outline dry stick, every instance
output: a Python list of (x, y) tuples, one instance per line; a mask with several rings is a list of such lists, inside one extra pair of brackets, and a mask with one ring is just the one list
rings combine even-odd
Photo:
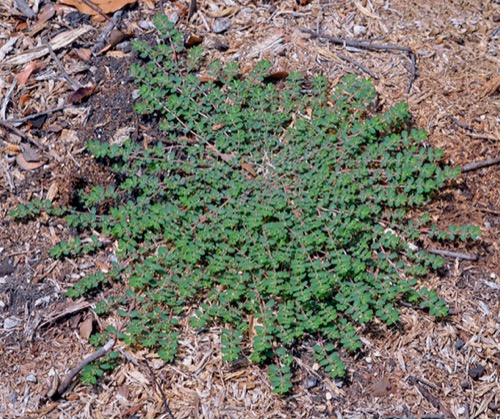
[(92, 53), (96, 53), (97, 51), (101, 51), (104, 47), (106, 43), (106, 39), (111, 31), (117, 26), (120, 20), (123, 13), (120, 9), (119, 11), (115, 12), (112, 18), (109, 22), (108, 26), (104, 29), (99, 39), (91, 49)]
[(107, 20), (109, 21), (111, 20), (99, 7), (92, 3), (88, 0), (82, 0), (86, 5), (99, 14)]
[(65, 79), (70, 83), (74, 90), (76, 90), (82, 87), (81, 84), (71, 78), (67, 72), (65, 70), (62, 64), (55, 53), (51, 45), (46, 41), (44, 44), (48, 49), (49, 53), (55, 62), (57, 67), (58, 67), (62, 74)]
[(419, 377), (413, 376), (412, 378), (417, 381), (421, 383), (426, 385), (435, 390), (438, 390), (438, 388), (432, 383), (427, 380), (424, 379)]
[(425, 250), (429, 253), (438, 255), (443, 256), (447, 256), (462, 259), (474, 261), (478, 260), (478, 257), (475, 255), (460, 253), (443, 250), (433, 248), (429, 248)]
[(468, 164), (462, 167), (462, 172), (467, 172), (476, 170), (482, 168), (491, 166), (500, 163), (500, 157), (496, 157), (494, 158), (490, 158), (479, 162), (473, 163)]
[(300, 28), (301, 32), (308, 33), (314, 37), (326, 40), (335, 44), (349, 46), (369, 50), (396, 51), (407, 52), (412, 62), (412, 66), (410, 71), (411, 75), (406, 92), (408, 94), (417, 75), (416, 64), (416, 58), (414, 53), (410, 47), (382, 44), (368, 43), (355, 40), (351, 40), (323, 35), (310, 29)]
[(499, 141), (499, 138), (493, 135), (486, 134), (482, 133), (476, 133), (468, 132), (467, 135), (473, 138), (484, 139), (492, 141)]
[(163, 401), (163, 405), (166, 413), (173, 419), (175, 419), (175, 417), (172, 412), (170, 408), (164, 392), (162, 388), (160, 383), (157, 380), (153, 370), (149, 364), (146, 358), (143, 359), (147, 367), (153, 380), (159, 391), (161, 395)]
[(28, 136), (13, 126), (8, 122), (3, 120), (0, 120), (0, 125), (9, 130), (21, 138), (30, 142), (34, 145), (41, 149), (42, 149), (46, 148), (41, 145), (34, 139)]
[(337, 56), (342, 59), (352, 64), (356, 67), (357, 67), (361, 70), (369, 75), (373, 78), (378, 80), (378, 76), (366, 67), (363, 65), (355, 61), (350, 58), (339, 53), (338, 52)]
[(414, 82), (417, 76), (416, 63), (416, 57), (412, 50), (409, 54), (409, 55), (411, 62), (410, 78), (408, 82), (408, 85), (406, 90), (406, 94), (410, 94), (409, 93)]
[(14, 124), (20, 124), (39, 117), (42, 116), (61, 111), (69, 107), (71, 107), (74, 105), (62, 105), (62, 106), (32, 114), (25, 117), (16, 119), (12, 119), (4, 121), (3, 122)]
[(35, 17), (35, 12), (29, 7), (28, 3), (24, 0), (15, 0), (14, 2), (17, 9), (21, 11), (28, 19), (33, 19), (31, 18)]
[(0, 118), (5, 119), (6, 117), (6, 112), (10, 97), (14, 89), (17, 85), (17, 80), (18, 79), (14, 78), (12, 83), (8, 90), (3, 102), (2, 107), (0, 111)]
[(160, 4), (159, 2), (161, 10), (160, 11), (162, 15), (165, 15), (165, 11), (164, 0), (160, 0)]
[(449, 114), (447, 114), (448, 118), (450, 119), (457, 125), (461, 128), (470, 132), (474, 131), (473, 130), (473, 128), (471, 126), (461, 123), (458, 119), (453, 116)]
[(86, 358), (76, 367), (71, 370), (57, 389), (56, 393), (50, 397), (53, 399), (58, 399), (68, 388), (73, 380), (80, 372), (85, 366), (94, 361), (105, 355), (112, 348), (115, 343), (115, 339), (110, 339), (105, 345), (91, 355)]
[[(160, 385), (157, 381), (155, 376), (149, 364), (144, 357), (144, 361), (148, 368), (149, 372), (158, 388), (161, 394), (163, 401), (164, 406), (166, 411), (172, 419), (175, 419), (175, 417), (170, 409), (164, 393)], [(142, 370), (145, 368), (135, 359), (120, 348), (116, 350), (130, 362), (137, 367)]]
[(195, 13), (197, 9), (197, 5), (196, 0), (191, 0), (190, 2), (189, 13), (188, 11), (187, 21), (189, 22), (192, 17)]

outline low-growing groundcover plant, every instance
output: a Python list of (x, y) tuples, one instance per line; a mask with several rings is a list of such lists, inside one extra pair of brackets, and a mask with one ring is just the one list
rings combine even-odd
[[(112, 333), (131, 346), (156, 349), (163, 360), (172, 361), (178, 348), (179, 320), (188, 316), (191, 325), (199, 330), (214, 324), (221, 326), (222, 351), (227, 362), (246, 356), (253, 362), (267, 365), (272, 386), (277, 393), (287, 392), (292, 386), (295, 350), (305, 338), (318, 342), (312, 349), (317, 362), (335, 378), (344, 375), (345, 367), (337, 352), (342, 347), (354, 353), (362, 346), (356, 330), (376, 318), (391, 326), (399, 322), (398, 302), (403, 300), (427, 307), (433, 316), (447, 316), (448, 308), (435, 292), (421, 285), (429, 271), (442, 266), (443, 260), (416, 247), (423, 227), (439, 240), (470, 239), (478, 233), (473, 227), (453, 227), (447, 232), (439, 231), (425, 214), (416, 221), (409, 221), (408, 210), (425, 205), (458, 170), (440, 165), (443, 152), (426, 145), (426, 132), (411, 128), (407, 104), (398, 104), (382, 114), (368, 111), (377, 94), (371, 82), (348, 74), (334, 89), (323, 75), (306, 82), (298, 72), (277, 83), (269, 80), (270, 62), (260, 62), (248, 76), (240, 76), (237, 64), (212, 63), (205, 67), (201, 47), (185, 48), (182, 35), (161, 15), (155, 22), (164, 42), (154, 46), (141, 42), (133, 43), (142, 61), (132, 67), (140, 98), (136, 111), (159, 120), (167, 141), (145, 145), (128, 140), (122, 145), (91, 142), (88, 149), (117, 175), (114, 187), (94, 186), (93, 191), (80, 197), (85, 211), (70, 210), (66, 223), (82, 232), (92, 230), (119, 243), (118, 260), (111, 272), (85, 277), (67, 292), (75, 298), (105, 287), (108, 281), (126, 281), (126, 293), (97, 303), (96, 311), (103, 316), (112, 309), (128, 321), (122, 331), (111, 327), (93, 340), (98, 346)], [(59, 244), (51, 252), (56, 257), (94, 251), (101, 243), (94, 234), (90, 240)]]

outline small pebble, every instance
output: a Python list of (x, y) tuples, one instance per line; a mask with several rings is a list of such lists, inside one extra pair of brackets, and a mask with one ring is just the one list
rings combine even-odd
[(214, 33), (221, 33), (226, 31), (231, 27), (232, 23), (232, 21), (228, 18), (223, 17), (221, 18), (216, 19), (213, 25), (212, 30)]
[(477, 364), (476, 366), (470, 369), (469, 370), (469, 375), (472, 379), (477, 380), (483, 375), (485, 371), (485, 367), (480, 364)]
[(466, 380), (465, 380), (461, 382), (461, 385), (462, 389), (466, 390), (467, 389), (470, 387), (470, 383)]
[(11, 317), (4, 320), (3, 328), (6, 330), (14, 329), (15, 328), (23, 322), (19, 319), (12, 317)]
[(458, 351), (459, 350), (464, 347), (465, 343), (462, 339), (457, 339), (455, 342), (455, 347)]
[(372, 358), (370, 357), (366, 357), (365, 360), (368, 364), (372, 363)]
[(41, 305), (48, 305), (50, 302), (50, 296), (44, 296), (46, 297), (42, 297), (36, 300), (34, 304), (36, 308), (37, 307)]
[(465, 408), (463, 407), (461, 407), (457, 409), (457, 413), (460, 415), (463, 415), (465, 412)]
[(142, 29), (146, 31), (154, 29), (154, 25), (150, 22), (145, 20), (142, 20), (138, 22), (138, 26)]
[(354, 25), (353, 30), (355, 35), (358, 36), (363, 34), (366, 33), (367, 29), (365, 26), (359, 25)]
[(26, 376), (26, 381), (33, 383), (37, 383), (37, 378), (34, 374), (30, 374)]
[(317, 384), (317, 379), (314, 377), (309, 377), (304, 380), (304, 387), (305, 389), (309, 389), (315, 387)]
[(330, 392), (326, 392), (326, 396), (325, 394), (326, 400), (331, 400), (333, 396), (332, 395)]

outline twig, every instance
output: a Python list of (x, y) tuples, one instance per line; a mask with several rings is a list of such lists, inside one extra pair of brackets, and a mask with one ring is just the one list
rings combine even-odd
[(6, 112), (10, 98), (11, 95), (13, 91), (17, 84), (17, 80), (18, 79), (14, 78), (12, 83), (7, 92), (3, 102), (2, 107), (0, 111), (0, 118), (5, 119), (6, 119)]
[(461, 128), (470, 132), (474, 131), (473, 130), (473, 128), (471, 126), (461, 123), (458, 119), (453, 116), (449, 114), (447, 114), (448, 118), (450, 119), (457, 125)]
[(427, 380), (418, 377), (412, 376), (413, 379), (421, 383), (426, 385), (431, 388), (435, 390), (438, 390), (436, 386)]
[(21, 138), (30, 142), (36, 146), (41, 149), (45, 148), (41, 145), (34, 139), (28, 136), (13, 126), (8, 122), (3, 120), (0, 120), (0, 125), (9, 130)]
[(21, 11), (28, 19), (33, 19), (31, 18), (35, 17), (35, 12), (29, 7), (28, 3), (24, 0), (15, 0), (14, 2), (17, 9)]
[(190, 2), (189, 13), (188, 11), (187, 21), (189, 22), (192, 17), (195, 13), (197, 9), (197, 5), (196, 0), (191, 0)]
[(477, 162), (468, 164), (462, 167), (462, 172), (467, 172), (477, 170), (481, 168), (487, 167), (500, 163), (500, 157), (496, 157)]
[(53, 399), (58, 399), (68, 388), (73, 380), (80, 372), (85, 366), (94, 361), (105, 355), (112, 348), (115, 343), (115, 339), (110, 339), (105, 345), (91, 355), (86, 358), (76, 367), (71, 370), (62, 382), (58, 387), (56, 393), (50, 397)]
[(163, 405), (166, 413), (172, 418), (170, 419), (175, 419), (175, 417), (170, 409), (169, 405), (164, 392), (162, 388), (160, 383), (158, 382), (154, 373), (146, 358), (144, 358), (144, 362), (146, 365), (154, 382), (158, 389), (161, 395), (163, 401)]
[(117, 26), (120, 20), (123, 13), (120, 9), (119, 11), (115, 12), (112, 18), (109, 22), (108, 26), (104, 29), (99, 39), (91, 49), (92, 53), (97, 53), (95, 52), (100, 51), (105, 47), (106, 41), (106, 39), (111, 31)]
[(1, 119), (0, 120), (0, 125), (7, 129), (16, 135), (23, 139), (27, 139), (27, 135), (22, 132), (16, 128), (6, 121)]
[(465, 413), (464, 411), (465, 417), (465, 419), (470, 419), (470, 410), (468, 402), (466, 402), (464, 407)]
[(357, 67), (364, 72), (371, 76), (372, 78), (377, 79), (378, 79), (378, 76), (366, 67), (363, 65), (355, 61), (350, 58), (339, 53), (338, 52), (337, 56), (345, 61), (346, 61), (352, 64), (356, 67)]
[(480, 211), (490, 213), (496, 215), (500, 215), (500, 211), (493, 210), (486, 208), (479, 208)]
[(473, 138), (484, 139), (492, 141), (499, 141), (499, 138), (498, 138), (493, 135), (486, 134), (482, 133), (478, 133), (468, 132), (467, 135)]
[[(173, 419), (176, 419), (169, 407), (168, 402), (161, 386), (156, 379), (156, 377), (151, 367), (144, 357), (144, 363), (145, 363), (150, 374), (155, 384), (158, 388), (162, 398), (164, 407), (167, 414)], [(139, 362), (130, 355), (124, 351), (120, 347), (116, 350), (130, 362), (134, 365), (144, 371), (144, 368)]]
[(74, 105), (64, 105), (51, 109), (50, 109), (33, 114), (27, 116), (22, 118), (6, 120), (5, 122), (13, 124), (20, 124), (35, 118), (53, 113), (55, 113), (65, 109)]
[(427, 248), (429, 249), (424, 249), (429, 253), (443, 256), (447, 256), (461, 259), (475, 261), (479, 259), (476, 255), (460, 253), (437, 249), (435, 248)]
[(55, 53), (52, 47), (48, 42), (44, 42), (44, 44), (48, 49), (49, 53), (55, 62), (57, 67), (58, 67), (62, 74), (65, 79), (70, 83), (74, 90), (76, 90), (82, 87), (81, 84), (71, 78), (67, 72), (65, 70), (62, 64)]
[(410, 50), (409, 56), (411, 61), (410, 77), (406, 91), (406, 94), (410, 94), (411, 88), (417, 76), (416, 61), (416, 57), (414, 53)]
[(395, 51), (399, 51), (408, 53), (412, 64), (410, 71), (411, 75), (408, 86), (406, 90), (408, 94), (412, 85), (417, 76), (416, 62), (416, 58), (414, 53), (410, 47), (394, 45), (382, 44), (368, 43), (356, 40), (351, 40), (324, 35), (310, 29), (300, 28), (301, 32), (308, 33), (314, 37), (312, 38), (320, 38), (335, 44), (370, 50)]
[(82, 0), (86, 5), (99, 14), (107, 20), (109, 21), (111, 20), (99, 7), (92, 3), (88, 0)]

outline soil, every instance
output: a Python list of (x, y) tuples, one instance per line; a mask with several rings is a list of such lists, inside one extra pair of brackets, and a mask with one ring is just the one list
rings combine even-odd
[[(110, 171), (91, 157), (85, 148), (89, 140), (119, 142), (123, 136), (146, 142), (162, 136), (154, 122), (140, 118), (133, 112), (135, 85), (129, 75), (129, 65), (137, 59), (128, 39), (102, 53), (85, 54), (98, 42), (108, 23), (92, 20), (55, 1), (29, 2), (30, 7), (54, 6), (56, 12), (38, 32), (31, 29), (42, 15), (41, 10), (28, 20), (10, 0), (0, 5), (0, 53), (11, 37), (20, 37), (0, 61), (0, 97), (6, 112), (2, 117), (41, 146), (35, 150), (43, 164), (35, 169), (17, 162), (5, 144), (24, 145), (27, 140), (0, 124), (0, 326), (0, 417), (67, 418), (383, 418), (500, 418), (500, 191), (499, 164), (465, 172), (424, 209), (441, 228), (453, 224), (473, 223), (481, 227), (481, 240), (446, 249), (462, 255), (446, 258), (446, 267), (425, 282), (450, 304), (453, 313), (441, 322), (416, 307), (401, 307), (401, 325), (392, 329), (376, 322), (362, 332), (363, 351), (355, 356), (343, 354), (349, 377), (336, 383), (318, 369), (308, 351), (298, 359), (294, 390), (284, 398), (272, 394), (265, 368), (245, 363), (231, 366), (221, 360), (219, 330), (215, 327), (199, 334), (184, 326), (177, 362), (165, 365), (154, 353), (136, 352), (117, 342), (124, 362), (94, 386), (83, 385), (77, 378), (58, 400), (48, 397), (70, 371), (95, 350), (88, 342), (88, 334), (106, 326), (92, 308), (106, 293), (88, 300), (69, 301), (64, 294), (73, 282), (97, 270), (106, 271), (114, 257), (112, 245), (90, 258), (52, 260), (49, 251), (55, 244), (76, 234), (60, 219), (42, 216), (21, 223), (8, 215), (19, 204), (35, 199), (50, 199), (56, 206), (79, 205), (78, 193), (94, 184), (106, 185), (113, 181)], [(143, 0), (125, 7), (117, 28), (138, 38), (154, 39), (151, 20), (162, 8), (184, 33), (201, 36), (208, 60), (238, 61), (244, 74), (261, 58), (271, 59), (274, 71), (302, 71), (306, 76), (324, 72), (335, 84), (345, 73), (373, 74), (381, 110), (401, 101), (408, 101), (415, 125), (429, 131), (428, 144), (445, 149), (447, 163), (458, 166), (500, 157), (500, 50), (500, 4), (495, 0), (436, 1), (370, 0), (200, 1), (196, 2)], [(96, 89), (79, 103), (44, 115), (42, 121), (12, 121), (25, 116), (60, 107), (74, 89), (50, 55), (37, 58), (38, 68), (26, 82), (10, 87), (26, 65), (5, 65), (8, 60), (60, 31), (91, 25), (92, 30), (55, 52), (71, 80)], [(412, 61), (404, 51), (349, 48), (303, 32), (304, 27), (325, 36), (411, 48), (416, 57), (416, 79), (412, 80)], [(218, 34), (212, 29), (216, 19), (228, 18), (232, 27)], [(189, 3), (197, 5), (197, 10), (188, 22)], [(476, 255), (477, 260), (466, 260), (463, 256)], [(425, 239), (425, 246), (440, 246)], [(88, 2), (74, 1), (77, 7)]]

